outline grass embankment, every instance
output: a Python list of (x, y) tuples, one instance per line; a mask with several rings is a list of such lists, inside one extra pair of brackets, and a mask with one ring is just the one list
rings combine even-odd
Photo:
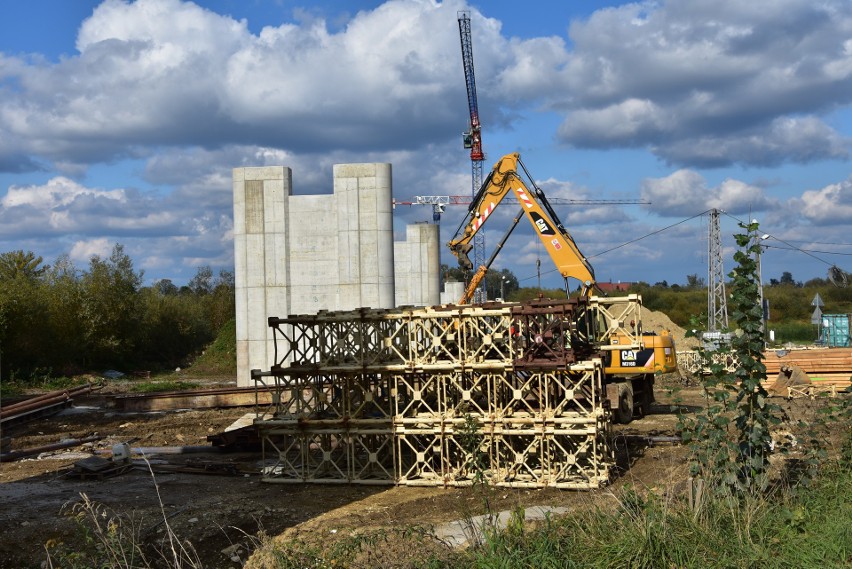
[(484, 543), (466, 550), (452, 550), (417, 529), (397, 530), (346, 537), (331, 543), (265, 541), (247, 567), (269, 569), (355, 567), (466, 568), (730, 568), (820, 568), (849, 567), (852, 560), (852, 471), (847, 464), (828, 467), (816, 483), (806, 488), (778, 490), (762, 497), (732, 501), (716, 500), (707, 502), (699, 512), (693, 512), (683, 500), (625, 490), (618, 495), (619, 508), (608, 511), (598, 509), (571, 514), (533, 527), (523, 522), (523, 515), (517, 515), (506, 530), (487, 529)]

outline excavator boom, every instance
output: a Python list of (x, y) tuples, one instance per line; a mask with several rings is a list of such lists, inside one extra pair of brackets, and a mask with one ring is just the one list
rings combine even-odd
[[(568, 289), (568, 278), (579, 280), (586, 296), (595, 284), (594, 270), (564, 227), (543, 193), (527, 174), (532, 190), (525, 183), (518, 170), (519, 165), (526, 172), (518, 152), (504, 156), (496, 163), (471, 204), (468, 217), (457, 230), (456, 235), (447, 245), (458, 259), (461, 268), (468, 270), (474, 268), (468, 256), (474, 237), (506, 196), (511, 193), (517, 200), (541, 242), (564, 279)], [(487, 270), (493, 257), (483, 267)]]

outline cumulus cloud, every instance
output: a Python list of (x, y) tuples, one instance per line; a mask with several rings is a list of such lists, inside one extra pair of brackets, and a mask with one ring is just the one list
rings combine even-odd
[(116, 243), (122, 243), (141, 268), (148, 267), (148, 259), (170, 258), (172, 271), (187, 259), (206, 258), (223, 266), (232, 266), (232, 231), (230, 179), (214, 180), (227, 193), (228, 207), (216, 207), (216, 200), (202, 199), (186, 199), (193, 190), (191, 185), (157, 197), (129, 188), (109, 189), (92, 188), (63, 177), (54, 177), (43, 184), (26, 186), (12, 186), (0, 201), (0, 245), (10, 250), (20, 240), (40, 240), (39, 252), (47, 257), (67, 253), (76, 261), (85, 260), (96, 254), (103, 256)]
[[(297, 153), (359, 149), (363, 151), (411, 150), (446, 140), (465, 121), (464, 90), (460, 77), (456, 10), (468, 7), (462, 0), (392, 0), (332, 27), (320, 17), (279, 23), (252, 34), (246, 23), (182, 0), (105, 0), (79, 28), (76, 54), (54, 63), (0, 55), (0, 164), (5, 171), (35, 170), (42, 160), (81, 164), (152, 155), (158, 147), (198, 146), (213, 150), (227, 146), (254, 145)], [(510, 127), (520, 111), (543, 107), (566, 115), (556, 137), (579, 148), (647, 147), (669, 163), (693, 166), (718, 166), (735, 163), (764, 165), (848, 157), (848, 142), (821, 118), (825, 113), (852, 102), (852, 4), (839, 0), (820, 3), (798, 0), (756, 7), (737, 1), (700, 0), (636, 3), (596, 11), (588, 19), (571, 22), (569, 37), (511, 38), (511, 27), (475, 12), (478, 83), (493, 126)]]
[(821, 189), (804, 192), (801, 199), (793, 200), (793, 206), (800, 211), (802, 216), (813, 223), (834, 225), (841, 224), (848, 228), (852, 215), (852, 175), (839, 183), (831, 184)]
[(726, 179), (718, 187), (708, 187), (706, 180), (701, 174), (691, 170), (681, 169), (664, 178), (650, 178), (643, 180), (641, 187), (641, 197), (654, 205), (645, 207), (662, 216), (691, 216), (713, 208), (720, 209), (732, 214), (741, 214), (756, 211), (761, 211), (775, 207), (777, 203), (766, 196), (763, 189), (738, 180)]
[[(365, 151), (419, 147), (456, 132), (464, 120), (464, 86), (460, 76), (455, 10), (464, 6), (457, 0), (439, 4), (423, 0), (392, 0), (374, 10), (359, 12), (339, 32), (330, 32), (325, 20), (267, 26), (257, 36), (249, 32), (245, 23), (180, 0), (107, 0), (81, 25), (77, 42), (78, 55), (53, 63), (28, 64), (10, 57), (0, 61), (0, 76), (7, 76), (0, 111), (0, 139), (16, 139), (23, 154), (83, 163), (149, 155), (156, 146), (198, 145), (209, 149), (248, 143), (299, 152), (358, 148)], [(10, 160), (0, 143), (0, 166)], [(18, 169), (33, 168), (20, 160)]]
[(86, 262), (94, 256), (105, 258), (109, 257), (114, 244), (106, 238), (101, 237), (88, 240), (82, 240), (74, 242), (68, 255), (70, 259), (78, 263), (82, 263)]
[(852, 4), (839, 0), (819, 3), (793, 0), (771, 4), (708, 0), (688, 2), (636, 3), (597, 11), (586, 20), (572, 23), (570, 31), (574, 51), (551, 71), (563, 78), (565, 96), (550, 103), (569, 111), (557, 134), (563, 142), (579, 147), (627, 147), (646, 146), (669, 163), (693, 166), (721, 166), (733, 164), (773, 165), (788, 161), (801, 162), (849, 157), (849, 142), (824, 121), (823, 115), (852, 102), (852, 49), (848, 39), (852, 25)]

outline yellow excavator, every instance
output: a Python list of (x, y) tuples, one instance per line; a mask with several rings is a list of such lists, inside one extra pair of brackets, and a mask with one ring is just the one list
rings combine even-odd
[[(471, 203), (468, 213), (448, 245), (463, 270), (468, 271), (474, 269), (468, 255), (472, 247), (473, 238), (509, 193), (514, 195), (521, 208), (489, 259), (472, 276), (459, 304), (468, 304), (498, 254), (521, 218), (525, 215), (565, 281), (566, 295), (571, 291), (571, 279), (579, 281), (580, 297), (604, 304), (593, 293), (598, 292), (593, 268), (563, 225), (542, 191), (535, 183), (516, 152), (504, 156), (496, 163)], [(641, 333), (641, 322), (631, 322), (632, 329), (639, 330), (639, 334), (633, 337), (616, 329), (605, 335), (601, 349), (604, 353), (607, 393), (612, 405), (615, 421), (623, 423), (630, 422), (636, 411), (647, 414), (654, 399), (653, 390), (655, 374), (677, 372), (676, 353), (673, 339), (667, 331), (658, 334)], [(529, 187), (519, 173), (519, 165), (529, 183)]]

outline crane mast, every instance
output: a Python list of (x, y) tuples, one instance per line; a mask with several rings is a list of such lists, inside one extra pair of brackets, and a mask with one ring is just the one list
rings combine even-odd
[[(469, 148), (472, 167), (471, 197), (475, 196), (482, 185), (482, 167), (484, 159), (481, 137), (481, 128), (479, 117), (474, 70), (471, 26), (469, 11), (459, 11), (457, 15), (460, 34), (462, 58), (464, 70), (470, 118), (469, 131), (463, 134), (465, 148)], [(475, 237), (473, 245), (474, 259), (477, 267), (485, 262), (485, 232), (479, 232)], [(477, 303), (486, 301), (484, 286), (478, 288), (474, 299)]]

